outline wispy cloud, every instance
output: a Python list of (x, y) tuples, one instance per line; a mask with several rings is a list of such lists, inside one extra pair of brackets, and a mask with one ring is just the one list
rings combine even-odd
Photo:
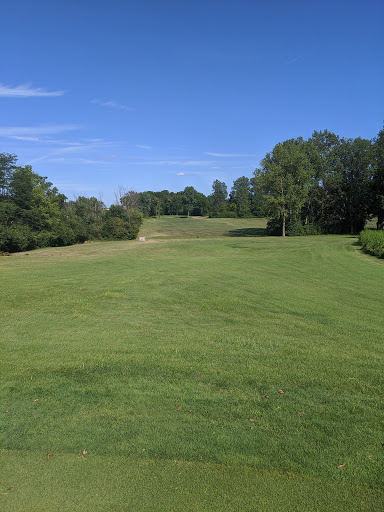
[(182, 161), (178, 160), (172, 161), (168, 160), (170, 161), (163, 161), (153, 162), (153, 164), (158, 165), (170, 165), (191, 166), (203, 166), (212, 165), (213, 163), (212, 161), (206, 160), (202, 161), (196, 160), (186, 160)]
[(137, 148), (147, 150), (152, 150), (152, 147), (148, 145), (136, 145)]
[(16, 140), (32, 142), (40, 142), (41, 139), (39, 137), (23, 136), (16, 136), (12, 135), (14, 136), (9, 136), (9, 138)]
[(134, 109), (133, 108), (117, 102), (113, 100), (104, 101), (96, 98), (91, 100), (91, 103), (101, 106), (109, 108), (114, 108), (123, 110), (127, 111), (131, 111)]
[(289, 64), (299, 60), (303, 57), (302, 56), (298, 56), (298, 57), (292, 59), (285, 63), (288, 64)]
[(252, 157), (256, 155), (250, 154), (232, 153), (222, 153), (208, 152), (203, 153), (210, 156), (219, 157), (229, 158), (236, 157), (234, 158), (241, 157)]
[(184, 172), (180, 172), (175, 175), (180, 176), (184, 176), (188, 174)]
[(0, 126), (0, 136), (11, 137), (9, 138), (20, 137), (24, 137), (35, 138), (39, 136), (56, 134), (79, 129), (80, 127), (76, 125), (41, 125), (39, 126)]
[(30, 163), (34, 163), (42, 161), (50, 162), (54, 161), (59, 162), (59, 161), (74, 162), (78, 162), (101, 165), (108, 165), (108, 161), (116, 157), (115, 155), (103, 155), (101, 158), (96, 154), (107, 150), (114, 146), (114, 142), (106, 142), (99, 140), (92, 142), (80, 142), (63, 144), (59, 147), (30, 161)]
[[(49, 158), (51, 157), (45, 157), (44, 160), (47, 163), (63, 163), (68, 164), (73, 163), (77, 164), (98, 165), (96, 166), (106, 165), (106, 163), (99, 160), (94, 160), (90, 158), (72, 157), (55, 157)], [(30, 162), (34, 163), (38, 160), (43, 160), (41, 159), (37, 159), (33, 161)]]
[(62, 96), (64, 93), (64, 91), (48, 91), (44, 89), (40, 88), (34, 88), (29, 84), (25, 84), (18, 86), (14, 87), (0, 84), (0, 97), (12, 97), (16, 98), (39, 97), (53, 97)]

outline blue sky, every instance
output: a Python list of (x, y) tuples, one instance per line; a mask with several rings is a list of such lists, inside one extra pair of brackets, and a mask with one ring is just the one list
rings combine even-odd
[(0, 152), (17, 153), (20, 165), (31, 164), (34, 171), (47, 178), (71, 199), (76, 195), (101, 196), (108, 205), (115, 201), (114, 191), (120, 186), (138, 191), (167, 189), (175, 192), (190, 185), (208, 195), (215, 178), (225, 182), (230, 190), (234, 180), (243, 175), (250, 177), (262, 158), (279, 142), (298, 136), (309, 138), (313, 131), (327, 129), (345, 137), (373, 138), (384, 125), (384, 4), (382, 0), (285, 1), (203, 0), (33, 0), (2, 0), (0, 8), (2, 23), (0, 38)]

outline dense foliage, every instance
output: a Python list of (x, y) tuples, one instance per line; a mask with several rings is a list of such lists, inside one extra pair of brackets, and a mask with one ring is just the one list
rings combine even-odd
[(108, 210), (100, 200), (93, 197), (89, 198), (79, 196), (75, 201), (67, 201), (66, 197), (44, 177), (40, 176), (34, 172), (30, 166), (21, 167), (16, 165), (17, 159), (15, 155), (7, 154), (0, 154), (0, 251), (9, 252), (23, 251), (40, 247), (69, 245), (92, 239), (110, 238), (119, 239), (131, 239), (136, 238), (142, 221), (142, 214), (138, 209), (129, 211), (122, 205), (115, 205)]
[(360, 233), (359, 238), (360, 242), (364, 251), (380, 258), (384, 258), (384, 230), (377, 231), (371, 230), (364, 230)]
[(271, 234), (284, 234), (341, 233), (357, 233), (363, 229), (368, 219), (376, 215), (378, 219), (377, 229), (382, 229), (384, 221), (384, 130), (373, 141), (359, 138), (353, 139), (346, 139), (325, 130), (324, 132), (314, 132), (311, 138), (306, 141), (301, 138), (289, 140), (279, 144), (261, 161), (261, 168), (255, 171), (256, 186), (264, 194), (269, 220), (268, 228)]

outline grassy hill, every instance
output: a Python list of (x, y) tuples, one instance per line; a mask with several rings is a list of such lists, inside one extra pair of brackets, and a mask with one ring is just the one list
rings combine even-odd
[(1, 322), (0, 506), (2, 510), (129, 510), (354, 511), (383, 509), (383, 364), (384, 360), (382, 302), (384, 283), (384, 262), (362, 253), (352, 237), (326, 236), (281, 239), (263, 236), (264, 221), (256, 219), (195, 219), (163, 218), (146, 221), (141, 232), (148, 242), (102, 242), (16, 254), (0, 258)]
[(229, 236), (233, 237), (240, 236), (266, 236), (266, 219), (245, 219), (237, 218), (233, 219), (221, 218), (196, 217), (162, 216), (164, 217), (147, 219), (142, 228), (140, 234), (142, 236), (146, 236), (152, 239), (183, 238), (207, 238)]

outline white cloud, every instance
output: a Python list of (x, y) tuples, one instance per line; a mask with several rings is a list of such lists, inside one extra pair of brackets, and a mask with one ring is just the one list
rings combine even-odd
[(64, 91), (47, 91), (41, 88), (33, 88), (28, 84), (13, 87), (2, 84), (0, 84), (0, 97), (12, 97), (16, 98), (37, 97), (51, 97), (62, 96), (64, 93)]
[(178, 173), (175, 175), (180, 176), (184, 176), (187, 174), (183, 172), (179, 172), (181, 173)]
[(131, 111), (134, 110), (130, 107), (123, 104), (121, 104), (113, 100), (104, 101), (96, 98), (96, 99), (91, 100), (91, 103), (110, 108), (115, 108), (127, 111)]
[(148, 145), (136, 145), (137, 148), (147, 150), (152, 150), (152, 147)]

